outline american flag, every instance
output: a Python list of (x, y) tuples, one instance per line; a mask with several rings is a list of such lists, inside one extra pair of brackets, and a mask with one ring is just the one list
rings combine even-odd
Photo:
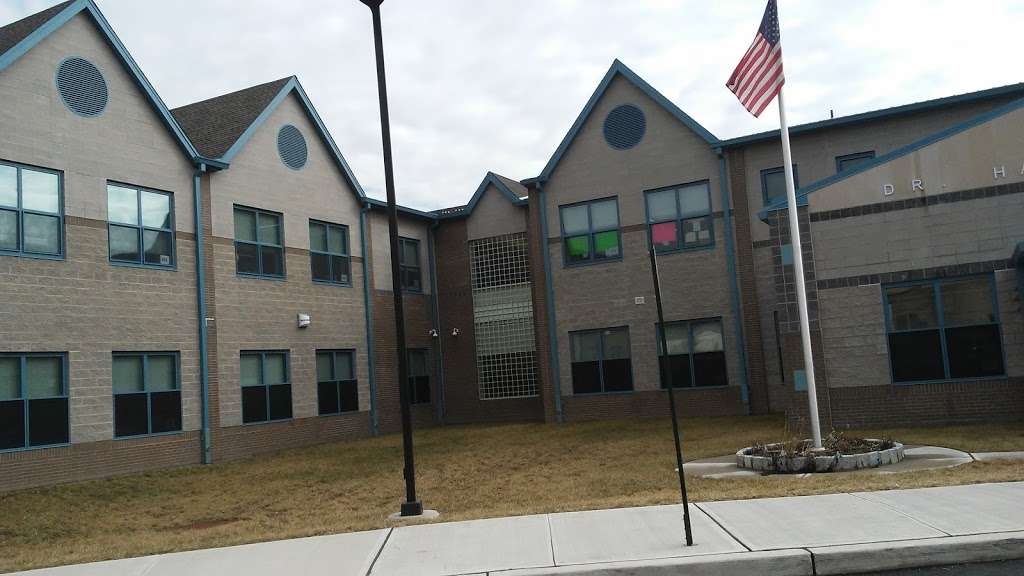
[(742, 105), (757, 118), (779, 92), (784, 84), (783, 68), (779, 26), (776, 0), (769, 0), (757, 34), (753, 42), (733, 72), (726, 85), (737, 97)]

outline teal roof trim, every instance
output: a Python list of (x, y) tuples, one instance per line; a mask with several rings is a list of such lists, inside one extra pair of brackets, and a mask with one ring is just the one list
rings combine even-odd
[[(398, 212), (409, 216), (432, 221), (435, 221), (439, 219), (436, 213), (422, 211), (399, 205), (397, 207)], [(377, 199), (369, 197), (365, 197), (365, 201), (369, 206), (377, 208), (387, 208), (387, 202)]]
[(525, 206), (529, 201), (516, 195), (497, 175), (492, 172), (488, 172), (485, 176), (467, 205), (458, 211), (439, 216), (440, 218), (445, 219), (468, 217), (472, 212), (477, 204), (481, 199), (490, 185), (492, 185), (511, 203), (515, 206)]
[[(907, 155), (937, 142), (944, 140), (1014, 111), (1024, 107), (1024, 98), (1021, 98), (930, 135), (875, 158), (856, 167), (819, 180), (797, 190), (797, 197), (798, 205), (805, 205), (809, 194), (903, 156)], [(760, 210), (759, 215), (762, 219), (770, 212), (787, 208), (787, 202), (781, 199)]]
[(685, 126), (697, 134), (711, 146), (721, 145), (719, 139), (693, 119), (620, 61), (616, 59), (611, 66), (564, 138), (537, 178), (541, 180), (549, 179), (554, 170), (589, 117), (594, 108), (617, 75), (621, 75), (681, 122)]
[(328, 130), (296, 77), (292, 76), (274, 98), (222, 157), (217, 160), (228, 165), (253, 135), (259, 129), (282, 102), (293, 93), (300, 99), (309, 118), (315, 125), (322, 140), (328, 147), (337, 164), (341, 169), (349, 183), (360, 199), (367, 198), (364, 191)]
[(0, 71), (5, 69), (47, 37), (81, 12), (87, 12), (104, 35), (108, 43), (115, 51), (139, 88), (143, 91), (154, 108), (183, 150), (193, 160), (199, 155), (196, 150), (172, 116), (167, 107), (112, 29), (109, 23), (92, 0), (76, 0), (26, 37), (0, 56)]

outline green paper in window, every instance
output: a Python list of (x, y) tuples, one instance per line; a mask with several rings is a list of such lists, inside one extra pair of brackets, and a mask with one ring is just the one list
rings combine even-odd
[(618, 231), (610, 231), (601, 233), (594, 234), (595, 251), (598, 256), (608, 258), (619, 256), (620, 252)]
[(589, 246), (588, 237), (584, 236), (580, 236), (567, 239), (567, 251), (570, 261), (575, 261), (586, 260), (590, 257), (589, 250)]

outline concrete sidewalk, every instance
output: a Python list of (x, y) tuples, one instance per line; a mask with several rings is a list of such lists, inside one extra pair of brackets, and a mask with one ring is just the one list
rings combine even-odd
[(695, 546), (684, 547), (681, 505), (673, 505), (577, 512), (430, 524), (188, 552), (23, 572), (35, 576), (202, 576), (227, 574), (268, 575), (433, 576), (493, 575), (512, 576), (570, 575), (635, 576), (681, 574), (728, 575), (771, 574), (775, 576), (836, 575), (902, 568), (1024, 558), (1024, 482), (877, 492), (715, 502), (690, 505)]

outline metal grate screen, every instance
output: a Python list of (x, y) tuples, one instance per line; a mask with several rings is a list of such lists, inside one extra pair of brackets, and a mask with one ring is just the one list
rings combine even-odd
[(629, 149), (637, 145), (644, 136), (646, 129), (646, 120), (642, 111), (637, 106), (626, 104), (617, 107), (610, 112), (605, 119), (603, 132), (607, 143), (613, 148), (621, 150)]
[(472, 291), (479, 389), (480, 399), (499, 399), (537, 396), (537, 370), (531, 290), (527, 254), (527, 242), (525, 234), (513, 234), (470, 241)]
[(65, 105), (73, 112), (82, 116), (91, 117), (99, 116), (104, 110), (108, 102), (109, 96), (107, 84), (101, 72), (90, 62), (80, 57), (72, 57), (65, 60), (59, 65), (56, 76), (56, 85), (59, 93)]
[(283, 163), (291, 169), (296, 170), (303, 168), (307, 160), (307, 145), (304, 137), (299, 129), (292, 125), (285, 125), (279, 130), (278, 137), (278, 150)]

